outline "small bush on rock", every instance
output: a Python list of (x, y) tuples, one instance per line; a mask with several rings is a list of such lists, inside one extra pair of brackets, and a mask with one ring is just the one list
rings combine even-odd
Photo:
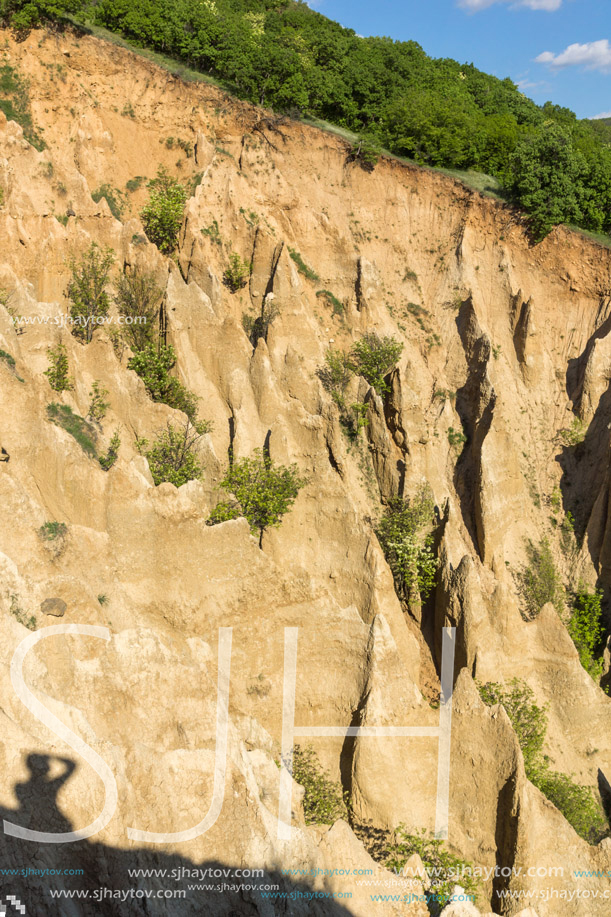
[(202, 475), (202, 468), (197, 453), (197, 447), (202, 435), (197, 427), (189, 419), (181, 426), (175, 426), (168, 422), (166, 429), (158, 432), (153, 443), (149, 445), (147, 439), (139, 439), (136, 444), (139, 452), (146, 456), (155, 486), (168, 481), (178, 487), (192, 480), (199, 480)]
[(399, 360), (403, 349), (403, 344), (392, 336), (381, 337), (375, 332), (371, 332), (364, 335), (362, 339), (354, 344), (350, 357), (350, 364), (354, 372), (364, 377), (380, 396), (384, 394), (389, 390), (386, 377)]
[(450, 853), (442, 840), (428, 837), (424, 831), (414, 834), (409, 833), (404, 825), (399, 825), (394, 831), (394, 840), (387, 846), (385, 866), (396, 872), (402, 871), (410, 857), (416, 854), (420, 857), (430, 882), (427, 890), (429, 909), (432, 915), (438, 915), (452, 896), (456, 884), (460, 884), (467, 895), (476, 898), (479, 891), (479, 882), (472, 877), (472, 866), (469, 862), (461, 860)]
[(345, 393), (353, 374), (353, 370), (349, 356), (342, 351), (329, 348), (325, 355), (325, 364), (317, 370), (317, 374), (325, 389), (340, 408), (345, 408)]
[(47, 353), (49, 360), (49, 367), (44, 373), (47, 378), (52, 389), (57, 392), (68, 391), (73, 389), (73, 382), (69, 374), (69, 366), (66, 348), (62, 343), (53, 348), (48, 348)]
[(590, 592), (584, 589), (576, 595), (570, 619), (567, 626), (570, 635), (578, 651), (581, 665), (595, 681), (599, 680), (602, 674), (604, 661), (602, 656), (596, 656), (596, 650), (600, 648), (603, 629), (601, 621), (602, 615), (601, 605), (602, 591)]
[(110, 248), (101, 248), (93, 241), (89, 248), (80, 259), (71, 258), (70, 267), (72, 276), (67, 289), (67, 296), (70, 302), (71, 331), (74, 336), (87, 343), (91, 341), (96, 326), (104, 323), (109, 310), (111, 300), (107, 288), (111, 268), (114, 261), (114, 251)]
[(235, 293), (246, 286), (251, 267), (250, 263), (245, 261), (236, 253), (231, 253), (229, 261), (229, 265), (224, 272), (223, 279), (225, 284), (231, 292)]
[(349, 806), (346, 796), (342, 791), (341, 785), (331, 780), (324, 771), (313, 748), (296, 745), (293, 752), (292, 767), (292, 775), (294, 780), (304, 788), (303, 808), (306, 825), (319, 824), (333, 825), (338, 819), (347, 819), (349, 812)]
[(548, 723), (545, 707), (541, 708), (535, 702), (533, 691), (524, 682), (514, 678), (506, 687), (496, 682), (478, 686), (482, 698), (487, 705), (502, 703), (511, 722), (524, 757), (526, 776), (559, 810), (574, 829), (578, 835), (590, 843), (595, 844), (609, 834), (609, 826), (592, 788), (576, 783), (572, 777), (552, 770), (549, 759), (542, 751)]
[(121, 443), (120, 437), (118, 431), (115, 431), (110, 441), (108, 450), (105, 455), (100, 455), (98, 459), (101, 467), (105, 471), (109, 471), (112, 466), (116, 463), (118, 456)]
[(220, 503), (208, 521), (211, 525), (242, 514), (246, 517), (253, 533), (262, 533), (265, 529), (279, 525), (284, 514), (291, 508), (301, 488), (307, 483), (306, 479), (300, 476), (296, 465), (284, 466), (275, 464), (258, 449), (252, 458), (244, 458), (231, 465), (220, 485), (224, 489), (235, 497), (239, 506), (239, 513), (234, 504)]
[(413, 499), (397, 497), (390, 500), (376, 530), (380, 544), (394, 576), (398, 593), (405, 601), (426, 600), (434, 585), (438, 562), (433, 552), (433, 536), (428, 532), (434, 520), (434, 501), (432, 491), (428, 485), (423, 485)]
[(69, 406), (56, 403), (52, 403), (47, 406), (47, 416), (51, 422), (61, 427), (75, 439), (87, 455), (93, 458), (97, 457), (95, 444), (97, 435), (96, 431), (92, 424), (73, 412)]
[(102, 386), (98, 380), (94, 380), (92, 384), (92, 388), (89, 394), (90, 399), (90, 404), (87, 417), (94, 422), (99, 423), (103, 420), (110, 405), (105, 399), (108, 394), (108, 390)]
[(555, 564), (550, 544), (547, 538), (543, 538), (538, 545), (529, 540), (526, 546), (528, 562), (518, 574), (518, 583), (522, 594), (524, 605), (523, 616), (528, 620), (534, 619), (539, 613), (545, 604), (552, 603), (560, 614), (564, 608), (564, 588)]
[(176, 355), (173, 347), (161, 344), (157, 345), (150, 343), (141, 351), (136, 353), (128, 362), (128, 369), (134, 370), (142, 379), (149, 394), (154, 401), (163, 403), (171, 407), (184, 412), (192, 422), (196, 422), (198, 397), (190, 391), (175, 376), (171, 376), (170, 372), (176, 365)]
[(182, 224), (187, 196), (186, 190), (180, 182), (172, 178), (164, 167), (159, 167), (156, 178), (148, 182), (149, 196), (149, 201), (142, 210), (140, 215), (147, 238), (158, 247), (163, 254), (170, 255), (174, 252), (177, 246), (179, 232)]
[(122, 327), (127, 340), (134, 351), (141, 351), (156, 340), (159, 322), (159, 313), (164, 291), (157, 283), (153, 274), (137, 268), (131, 272), (122, 274), (117, 283), (116, 301), (119, 312), (123, 318)]
[(61, 522), (54, 521), (52, 522), (45, 522), (37, 532), (43, 541), (54, 541), (58, 539), (63, 539), (67, 534), (68, 529), (66, 524)]
[(272, 324), (279, 315), (280, 311), (279, 307), (275, 304), (270, 294), (263, 301), (260, 315), (256, 317), (247, 313), (243, 315), (242, 320), (243, 327), (253, 347), (255, 347), (261, 338), (267, 341), (267, 335)]

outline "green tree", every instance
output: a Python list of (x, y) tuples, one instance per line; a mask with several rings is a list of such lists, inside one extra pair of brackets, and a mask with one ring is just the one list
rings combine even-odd
[(375, 332), (368, 332), (353, 346), (350, 356), (350, 366), (354, 372), (364, 377), (380, 396), (386, 393), (389, 389), (386, 377), (396, 364), (401, 355), (404, 344), (391, 336), (380, 336)]
[(101, 423), (105, 416), (110, 403), (105, 400), (109, 390), (102, 386), (98, 380), (94, 380), (92, 384), (92, 388), (89, 394), (90, 402), (87, 418), (97, 423)]
[(170, 255), (175, 251), (178, 241), (178, 235), (182, 224), (187, 196), (187, 192), (184, 186), (177, 180), (171, 177), (165, 167), (159, 167), (156, 178), (148, 182), (149, 200), (140, 214), (145, 232), (149, 240), (156, 245), (163, 254)]
[(325, 355), (325, 364), (317, 370), (317, 374), (325, 389), (341, 409), (345, 409), (345, 399), (346, 391), (354, 372), (350, 357), (342, 351), (329, 348)]
[(84, 0), (0, 0), (0, 20), (17, 31), (26, 31), (36, 27), (46, 20), (59, 20), (67, 14), (74, 14), (80, 11), (84, 4)]
[(576, 595), (570, 619), (567, 628), (572, 639), (578, 651), (581, 664), (594, 680), (599, 680), (603, 670), (603, 656), (596, 656), (596, 651), (600, 646), (603, 633), (601, 604), (602, 596), (602, 590), (593, 591), (583, 590)]
[(70, 302), (71, 331), (74, 336), (87, 343), (91, 341), (96, 325), (103, 324), (108, 314), (111, 300), (107, 288), (111, 268), (114, 262), (114, 252), (110, 247), (102, 248), (93, 241), (88, 250), (78, 259), (72, 258), (69, 263), (72, 276), (67, 288), (67, 296)]
[(559, 223), (580, 222), (585, 191), (583, 181), (586, 171), (586, 163), (582, 154), (574, 149), (570, 133), (555, 123), (546, 123), (538, 132), (527, 137), (519, 143), (510, 161), (506, 186), (511, 195), (529, 214), (530, 227), (535, 241), (541, 240)]
[(49, 367), (44, 372), (53, 390), (59, 392), (72, 390), (74, 385), (69, 373), (69, 365), (66, 347), (59, 342), (54, 348), (48, 348), (47, 353), (49, 360)]
[(104, 471), (109, 471), (112, 466), (116, 463), (118, 456), (121, 443), (120, 437), (118, 431), (115, 431), (110, 441), (107, 453), (98, 457), (100, 465)]
[(117, 284), (116, 303), (123, 320), (122, 325), (124, 334), (133, 350), (141, 351), (154, 342), (157, 335), (163, 290), (157, 283), (153, 274), (136, 267), (133, 271), (121, 273)]
[(236, 292), (243, 288), (247, 283), (251, 265), (245, 261), (236, 253), (231, 253), (228, 267), (224, 270), (223, 278), (225, 284), (231, 292)]
[(347, 819), (349, 810), (348, 800), (342, 789), (341, 784), (332, 781), (324, 771), (313, 748), (309, 746), (294, 746), (291, 771), (294, 780), (304, 788), (303, 806), (305, 825), (320, 824), (332, 825), (339, 819)]
[(398, 593), (408, 603), (417, 604), (426, 599), (434, 586), (438, 563), (433, 551), (433, 539), (430, 530), (434, 520), (434, 498), (429, 485), (423, 485), (412, 499), (397, 497), (390, 500), (378, 525), (376, 531), (380, 544), (394, 576)]
[(202, 468), (197, 452), (197, 447), (202, 435), (199, 428), (194, 426), (188, 418), (183, 425), (175, 426), (168, 422), (166, 430), (162, 430), (157, 433), (154, 441), (150, 446), (147, 440), (143, 438), (137, 440), (137, 448), (147, 459), (155, 486), (168, 481), (178, 487), (191, 480), (199, 480), (202, 475)]
[(209, 523), (213, 524), (242, 515), (246, 517), (254, 534), (258, 531), (261, 535), (266, 528), (278, 526), (281, 522), (283, 515), (290, 509), (298, 495), (300, 489), (307, 483), (307, 479), (299, 475), (296, 465), (287, 466), (277, 465), (259, 450), (255, 450), (254, 457), (241, 459), (230, 466), (220, 486), (236, 498), (237, 504), (221, 503), (210, 516)]

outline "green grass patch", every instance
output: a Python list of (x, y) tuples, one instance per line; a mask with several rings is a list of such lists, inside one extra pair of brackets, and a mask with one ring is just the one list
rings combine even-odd
[(316, 291), (317, 298), (323, 298), (328, 304), (332, 306), (334, 314), (342, 315), (344, 311), (344, 307), (340, 300), (330, 291), (325, 289)]
[(25, 139), (38, 151), (42, 151), (46, 145), (42, 137), (35, 129), (32, 118), (29, 94), (29, 86), (27, 80), (21, 76), (17, 70), (5, 61), (0, 67), (0, 108), (9, 120), (15, 121), (22, 127)]
[(73, 412), (69, 406), (53, 402), (47, 406), (47, 417), (53, 423), (59, 426), (71, 435), (79, 444), (85, 453), (92, 458), (97, 458), (96, 441), (97, 436), (96, 431), (92, 424)]
[(99, 203), (104, 197), (114, 218), (121, 221), (126, 204), (125, 194), (117, 188), (113, 188), (110, 184), (104, 183), (92, 192), (91, 196), (95, 203)]
[(289, 253), (291, 258), (296, 265), (299, 272), (308, 279), (315, 282), (320, 279), (316, 272), (309, 267), (303, 260), (299, 252), (289, 247)]
[(68, 529), (66, 523), (54, 521), (52, 522), (45, 522), (38, 531), (40, 538), (44, 541), (54, 541), (60, 538), (64, 538), (67, 534)]
[(1, 349), (0, 350), (0, 362), (4, 362), (18, 380), (23, 383), (25, 380), (17, 373), (16, 368), (16, 363), (14, 357), (9, 353)]

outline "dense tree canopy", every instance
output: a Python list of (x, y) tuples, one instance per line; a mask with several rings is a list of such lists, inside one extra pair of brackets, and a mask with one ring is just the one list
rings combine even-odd
[[(370, 138), (380, 146), (422, 164), (486, 172), (500, 180), (517, 203), (532, 214), (532, 232), (539, 239), (557, 222), (571, 221), (591, 230), (611, 232), (611, 124), (578, 120), (572, 111), (548, 102), (541, 108), (523, 94), (509, 78), (501, 80), (452, 59), (431, 59), (415, 41), (400, 42), (384, 37), (362, 37), (319, 14), (297, 0), (96, 0), (95, 4), (86, 1), (83, 14), (132, 42), (160, 51), (219, 79), (240, 97), (276, 110), (316, 116)], [(0, 11), (6, 19), (10, 10), (23, 19), (35, 9), (49, 15), (77, 9), (82, 0), (0, 0)]]

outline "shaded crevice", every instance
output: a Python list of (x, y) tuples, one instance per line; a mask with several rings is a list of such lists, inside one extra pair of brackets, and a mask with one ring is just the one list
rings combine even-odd
[(366, 303), (364, 299), (362, 285), (362, 260), (359, 256), (356, 267), (357, 268), (355, 286), (356, 308), (359, 313), (366, 307)]
[[(340, 754), (339, 766), (340, 768), (340, 778), (343, 792), (347, 794), (349, 799), (352, 797), (353, 787), (353, 771), (354, 757), (357, 737), (347, 735), (344, 740)], [(369, 692), (365, 691), (361, 697), (357, 706), (352, 716), (350, 723), (350, 727), (357, 727), (362, 725), (363, 716), (366, 708)]]
[(484, 555), (484, 534), (478, 522), (477, 503), (481, 479), (481, 454), (484, 441), (491, 428), (496, 402), (496, 395), (488, 377), (488, 366), (491, 354), (491, 345), (488, 336), (482, 332), (474, 310), (471, 296), (461, 306), (456, 322), (468, 365), (468, 375), (465, 383), (456, 393), (456, 411), (459, 415), (466, 440), (454, 470), (454, 486), (458, 496), (463, 520), (470, 537), (481, 559)]
[[(497, 803), (495, 835), (496, 855), (496, 868), (493, 880), (493, 889), (492, 902), (505, 909), (505, 901), (510, 906), (512, 900), (510, 896), (505, 897), (511, 886), (511, 867), (514, 865), (518, 839), (519, 815), (519, 804), (517, 798), (517, 780), (515, 772), (505, 783), (499, 793)], [(504, 874), (510, 869), (509, 875)]]
[(268, 466), (271, 462), (270, 446), (271, 438), (271, 430), (268, 430), (266, 434), (264, 442), (262, 451), (264, 463)]
[[(518, 361), (521, 365), (526, 363), (526, 344), (531, 326), (532, 314), (532, 302), (530, 298), (528, 301), (522, 301), (519, 312), (514, 313), (518, 316), (513, 329), (513, 341), (514, 349)], [(514, 305), (517, 306), (517, 301), (514, 300)], [(517, 297), (521, 298), (520, 293)]]
[[(581, 443), (570, 446), (563, 446), (556, 458), (562, 470), (560, 485), (564, 511), (570, 511), (573, 517), (576, 537), (579, 543), (585, 536), (589, 553), (595, 568), (599, 565), (605, 530), (601, 526), (595, 512), (597, 502), (601, 497), (609, 471), (609, 457), (611, 409), (611, 390), (607, 389), (600, 399), (598, 407)], [(607, 506), (603, 505), (602, 510), (603, 522), (606, 528)], [(604, 582), (606, 588), (610, 582)]]
[(167, 306), (166, 295), (164, 295), (161, 302), (158, 315), (159, 335), (159, 339), (162, 344), (167, 345), (168, 325)]
[(576, 415), (580, 413), (585, 373), (596, 341), (605, 338), (611, 331), (611, 314), (609, 314), (610, 299), (601, 299), (597, 316), (597, 323), (600, 316), (603, 320), (588, 340), (581, 354), (577, 357), (569, 360), (566, 376), (566, 394), (574, 406)]
[(331, 445), (327, 438), (326, 445), (329, 462), (334, 471), (342, 478), (343, 478), (342, 472), (333, 452)]
[(233, 465), (234, 461), (234, 453), (235, 431), (235, 418), (233, 415), (228, 418), (229, 435), (228, 456), (228, 461), (230, 469)]

